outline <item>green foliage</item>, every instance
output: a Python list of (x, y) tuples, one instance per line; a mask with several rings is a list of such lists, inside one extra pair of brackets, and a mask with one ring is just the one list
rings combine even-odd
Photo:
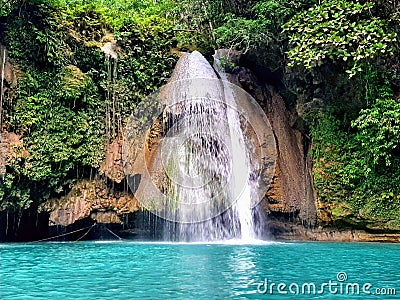
[[(334, 219), (343, 221), (348, 224), (357, 224), (362, 227), (365, 221), (372, 223), (386, 222), (385, 229), (395, 229), (400, 219), (400, 187), (398, 183), (400, 179), (400, 158), (392, 155), (391, 160), (393, 162), (392, 166), (388, 166), (383, 163), (376, 165), (370, 160), (369, 149), (359, 143), (359, 136), (355, 134), (346, 134), (340, 121), (332, 115), (321, 115), (312, 122), (311, 131), (313, 142), (314, 179), (316, 188), (320, 201), (331, 203), (331, 207), (336, 207)], [(341, 209), (345, 206), (345, 210)]]
[(379, 165), (383, 159), (387, 167), (393, 163), (393, 156), (391, 153), (395, 148), (400, 146), (400, 103), (392, 99), (377, 99), (371, 108), (365, 109), (360, 112), (360, 116), (352, 123), (359, 130), (358, 139), (368, 155), (368, 159), (372, 161), (374, 165)]
[(398, 100), (393, 97), (399, 82), (398, 71), (399, 64), (396, 55), (398, 48), (395, 42), (398, 37), (399, 29), (392, 11), (379, 1), (373, 3), (364, 0), (362, 4), (353, 1), (321, 1), (321, 5), (316, 5), (308, 10), (299, 11), (284, 27), (284, 32), (289, 38), (288, 57), (290, 61), (288, 65), (295, 67), (289, 69), (289, 83), (298, 94), (297, 102), (306, 106), (313, 107), (313, 102), (320, 103), (304, 115), (310, 127), (313, 144), (314, 180), (319, 199), (331, 209), (332, 221), (353, 226), (396, 230), (400, 229), (400, 187), (398, 183), (400, 179), (400, 168), (399, 147), (400, 143), (399, 110)]
[(3, 199), (0, 203), (0, 209), (4, 210), (12, 208), (20, 208), (25, 209), (29, 208), (33, 201), (30, 192), (31, 190), (25, 178), (19, 174), (14, 170), (14, 172), (7, 172), (2, 179), (0, 183), (0, 199)]
[(0, 4), (0, 16), (7, 16), (14, 7), (15, 7), (18, 0), (3, 0)]
[[(7, 129), (22, 135), (24, 147), (7, 167), (7, 172), (0, 182), (0, 209), (10, 207), (25, 208), (66, 192), (77, 179), (77, 171), (83, 173), (98, 169), (104, 157), (105, 144), (119, 135), (119, 131), (137, 103), (166, 82), (177, 60), (170, 52), (199, 50), (209, 56), (217, 46), (240, 50), (253, 60), (272, 70), (281, 72), (288, 88), (285, 95), (294, 99), (293, 104), (312, 107), (303, 115), (312, 137), (315, 186), (320, 200), (331, 205), (333, 219), (365, 227), (366, 222), (382, 222), (398, 228), (400, 223), (400, 160), (399, 156), (400, 104), (393, 95), (399, 87), (399, 61), (396, 55), (398, 48), (395, 42), (399, 37), (399, 8), (392, 5), (390, 1), (372, 1), (262, 0), (243, 1), (237, 0), (159, 0), (130, 1), (120, 0), (30, 0), (26, 1), (9, 1), (2, 7), (0, 15), (7, 16), (8, 24), (5, 42), (11, 57), (18, 66), (21, 74), (13, 100), (14, 106), (7, 118)], [(119, 60), (106, 59), (100, 48), (115, 39)], [(111, 137), (107, 135), (106, 116), (112, 108), (118, 123), (117, 130)]]
[(360, 146), (364, 148), (365, 158), (368, 163), (373, 166), (385, 165), (390, 166), (395, 160), (393, 154), (396, 148), (400, 147), (400, 120), (399, 122), (400, 105), (398, 101), (393, 98), (393, 92), (390, 87), (390, 77), (397, 78), (396, 73), (388, 72), (381, 73), (375, 69), (370, 67), (364, 76), (367, 83), (366, 96), (365, 102), (367, 107), (361, 110), (358, 115), (351, 124), (352, 127), (357, 129), (356, 141)]
[(284, 65), (285, 57), (284, 49), (286, 48), (285, 38), (282, 32), (282, 26), (293, 16), (300, 10), (305, 9), (318, 2), (314, 0), (305, 0), (295, 1), (287, 0), (283, 1), (269, 0), (262, 0), (260, 1), (249, 1), (246, 5), (242, 5), (242, 10), (237, 9), (230, 1), (222, 1), (225, 11), (220, 11), (218, 15), (214, 33), (218, 47), (234, 48), (248, 54), (261, 64), (264, 64), (271, 69), (276, 69), (280, 68)]
[(227, 15), (225, 24), (214, 31), (215, 35), (218, 37), (216, 41), (219, 47), (226, 47), (241, 50), (245, 53), (249, 51), (252, 48), (259, 47), (270, 40), (271, 38), (268, 28), (271, 22), (269, 20), (261, 19), (250, 20), (243, 18), (238, 18), (233, 15)]
[(282, 26), (292, 17), (297, 13), (304, 10), (313, 5), (319, 2), (315, 0), (302, 0), (296, 1), (286, 0), (282, 1), (272, 0), (262, 0), (264, 1), (259, 1), (253, 6), (252, 10), (258, 18), (262, 18), (270, 20), (272, 25), (273, 23), (276, 27), (276, 31), (280, 31)]
[(390, 74), (380, 72), (372, 67), (363, 76), (368, 88), (365, 92), (365, 102), (366, 108), (360, 110), (357, 116), (349, 124), (342, 114), (336, 114), (340, 109), (330, 104), (330, 111), (321, 111), (309, 116), (313, 141), (314, 178), (316, 190), (321, 201), (332, 203), (337, 209), (334, 218), (348, 223), (364, 226), (363, 222), (367, 221), (371, 223), (382, 222), (387, 229), (397, 229), (400, 221), (400, 187), (398, 183), (400, 179), (400, 157), (395, 151), (400, 145), (400, 105), (393, 97), (389, 84)]
[(396, 33), (387, 30), (385, 20), (370, 16), (369, 12), (375, 5), (371, 2), (367, 2), (363, 4), (355, 2), (340, 0), (342, 1), (323, 1), (321, 5), (317, 5), (306, 11), (302, 11), (292, 18), (289, 22), (285, 24), (284, 31), (289, 35), (291, 48), (288, 52), (288, 56), (291, 60), (290, 66), (299, 65), (304, 66), (309, 69), (321, 65), (327, 60), (347, 62), (346, 71), (351, 77), (362, 70), (362, 64), (375, 59), (393, 54), (393, 44), (396, 39)]
[[(25, 208), (66, 192), (80, 176), (86, 176), (98, 168), (104, 159), (106, 142), (106, 108), (116, 104), (114, 115), (118, 117), (121, 131), (127, 117), (131, 114), (133, 107), (147, 95), (165, 83), (178, 59), (170, 53), (176, 38), (172, 20), (165, 17), (169, 1), (160, 1), (156, 4), (152, 1), (108, 1), (104, 0), (86, 1), (61, 0), (20, 2), (10, 9), (6, 41), (10, 56), (19, 66), (21, 74), (13, 101), (14, 105), (12, 113), (7, 116), (7, 127), (22, 136), (24, 143), (24, 153), (8, 164), (6, 176), (0, 182), (0, 208)], [(119, 59), (110, 63), (116, 66), (116, 74), (110, 74), (101, 47), (114, 38), (117, 43)]]
[(131, 80), (133, 85), (129, 89), (136, 90), (138, 86), (141, 90), (142, 96), (145, 96), (161, 86), (170, 76), (171, 70), (176, 62), (176, 58), (169, 52), (173, 45), (174, 34), (171, 23), (164, 19), (155, 16), (153, 17), (137, 19), (132, 23), (122, 28), (116, 35), (117, 43), (125, 50), (118, 63), (122, 73), (124, 76), (123, 80)]
[(61, 66), (69, 63), (72, 55), (70, 47), (67, 42), (67, 32), (64, 27), (66, 15), (60, 8), (48, 6), (44, 1), (32, 1), (16, 7), (8, 17), (9, 21), (6, 38), (6, 43), (11, 56), (19, 60), (23, 63), (29, 65), (28, 61), (31, 63), (35, 63), (38, 67), (42, 67), (47, 64), (53, 67)]
[[(16, 104), (12, 120), (10, 122), (24, 137), (24, 145), (27, 155), (19, 157), (10, 167), (13, 171), (7, 173), (6, 180), (0, 187), (4, 194), (2, 204), (24, 207), (35, 199), (36, 201), (48, 198), (53, 193), (59, 193), (63, 191), (64, 187), (75, 180), (67, 175), (76, 168), (90, 167), (97, 168), (104, 155), (104, 124), (102, 115), (98, 114), (98, 110), (104, 110), (104, 106), (97, 89), (88, 76), (75, 67), (67, 67), (58, 74), (42, 72), (39, 74), (31, 71), (21, 78)], [(14, 200), (19, 194), (20, 200)], [(42, 190), (37, 188), (45, 186)]]

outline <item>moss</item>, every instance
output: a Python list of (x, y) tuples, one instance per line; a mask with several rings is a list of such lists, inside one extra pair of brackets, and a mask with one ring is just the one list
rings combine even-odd
[[(320, 115), (317, 122), (312, 125), (313, 145), (314, 177), (315, 185), (320, 201), (331, 204), (332, 223), (342, 222), (362, 228), (364, 226), (396, 229), (389, 224), (396, 224), (400, 219), (400, 205), (399, 200), (400, 188), (397, 183), (400, 179), (400, 168), (398, 162), (388, 166), (383, 162), (378, 166), (374, 166), (372, 161), (368, 159), (367, 150), (358, 143), (356, 133), (345, 133), (341, 127), (341, 123), (335, 116)], [(397, 161), (396, 157), (392, 156), (393, 161)]]

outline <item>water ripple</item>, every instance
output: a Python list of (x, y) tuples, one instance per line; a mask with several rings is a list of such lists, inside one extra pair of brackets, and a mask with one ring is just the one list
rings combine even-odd
[[(143, 243), (123, 242), (101, 243), (97, 242), (74, 243), (0, 244), (0, 299), (7, 299), (250, 299), (294, 299), (289, 295), (280, 295), (275, 288), (273, 295), (257, 293), (257, 287), (267, 278), (269, 283), (301, 284), (313, 282), (318, 286), (330, 280), (336, 280), (337, 272), (345, 272), (348, 278), (346, 282), (363, 284), (371, 283), (374, 288), (395, 288), (400, 294), (400, 276), (398, 266), (400, 259), (400, 244), (274, 243), (248, 245), (220, 244)], [(341, 296), (326, 293), (322, 295), (296, 295), (295, 299), (365, 299), (365, 295), (351, 295)], [(381, 296), (382, 299), (395, 299), (395, 296)]]

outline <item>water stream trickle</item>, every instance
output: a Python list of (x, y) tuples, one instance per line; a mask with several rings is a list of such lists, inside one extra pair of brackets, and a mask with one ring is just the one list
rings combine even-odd
[(1, 131), (3, 123), (3, 115), (4, 89), (5, 75), (6, 55), (6, 50), (4, 47), (0, 47), (1, 63), (1, 73), (0, 92), (0, 131)]
[(115, 47), (116, 47), (114, 43), (108, 42), (101, 49), (105, 54), (105, 64), (107, 75), (105, 83), (106, 97), (106, 133), (108, 141), (111, 141), (115, 139), (119, 133), (120, 129), (122, 126), (122, 121), (120, 115), (120, 107), (116, 93), (117, 71), (118, 56), (115, 51)]

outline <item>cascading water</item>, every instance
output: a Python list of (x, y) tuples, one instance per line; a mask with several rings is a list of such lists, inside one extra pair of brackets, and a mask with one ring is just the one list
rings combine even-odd
[[(166, 220), (164, 234), (165, 240), (186, 241), (206, 241), (230, 239), (239, 239), (246, 241), (259, 237), (260, 230), (256, 230), (253, 218), (254, 208), (259, 202), (272, 178), (275, 164), (275, 145), (273, 135), (267, 119), (261, 109), (245, 91), (226, 81), (226, 76), (216, 56), (215, 68), (221, 79), (219, 79), (211, 66), (199, 52), (194, 52), (189, 55), (185, 55), (180, 59), (168, 84), (159, 91), (151, 96), (137, 109), (128, 123), (125, 133), (123, 152), (125, 172), (128, 176), (128, 182), (135, 195), (147, 209)], [(258, 222), (260, 229), (263, 225)]]
[(241, 240), (250, 240), (255, 238), (255, 231), (252, 213), (251, 200), (253, 190), (257, 187), (249, 181), (250, 174), (248, 150), (246, 149), (245, 142), (245, 136), (241, 129), (237, 105), (235, 99), (234, 91), (228, 83), (229, 82), (217, 51), (214, 57), (214, 68), (222, 80), (225, 101), (227, 104), (226, 114), (229, 125), (229, 134), (231, 145), (231, 157), (233, 174), (232, 187), (233, 190), (243, 185), (243, 191), (234, 191), (233, 195), (239, 195), (239, 197), (233, 204), (233, 209), (238, 216), (240, 226)]

